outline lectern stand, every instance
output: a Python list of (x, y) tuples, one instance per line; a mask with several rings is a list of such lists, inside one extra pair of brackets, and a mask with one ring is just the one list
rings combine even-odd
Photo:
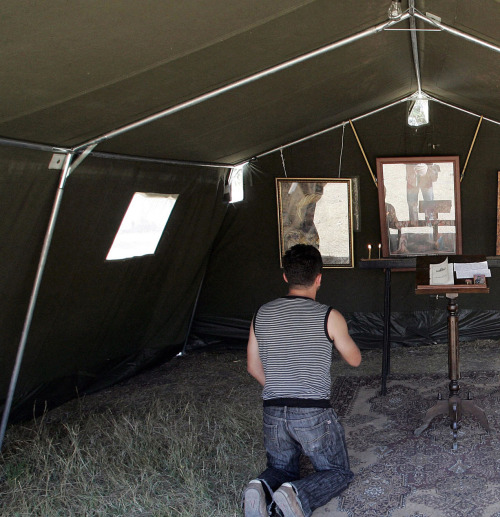
[[(413, 432), (418, 437), (436, 416), (448, 414), (451, 421), (450, 426), (453, 433), (453, 449), (457, 450), (457, 435), (462, 414), (470, 414), (477, 418), (482, 426), (489, 432), (489, 425), (484, 411), (473, 403), (470, 397), (464, 400), (459, 396), (460, 384), (459, 386), (460, 372), (458, 322), (458, 307), (457, 298), (460, 293), (490, 293), (487, 284), (480, 284), (466, 283), (466, 280), (456, 280), (454, 285), (429, 285), (429, 265), (442, 262), (447, 257), (441, 256), (434, 256), (430, 257), (417, 257), (416, 274), (416, 294), (445, 295), (448, 300), (448, 345), (449, 387), (449, 400), (442, 400), (440, 394), (436, 404), (427, 411), (422, 425)], [(467, 263), (486, 261), (486, 257), (474, 255), (462, 256), (448, 256), (448, 261), (452, 263), (458, 262)]]

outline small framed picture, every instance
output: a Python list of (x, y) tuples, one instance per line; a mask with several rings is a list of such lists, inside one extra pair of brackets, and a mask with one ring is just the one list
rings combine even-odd
[(310, 244), (319, 249), (323, 260), (323, 268), (340, 267), (350, 268), (354, 267), (353, 249), (353, 227), (352, 186), (351, 178), (276, 178), (276, 184), (278, 215), (280, 257), (295, 244)]
[(475, 274), (473, 278), (474, 284), (478, 285), (482, 285), (486, 284), (486, 279), (484, 274)]

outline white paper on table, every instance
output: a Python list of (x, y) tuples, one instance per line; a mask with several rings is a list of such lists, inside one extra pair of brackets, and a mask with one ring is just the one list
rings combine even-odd
[(447, 285), (454, 284), (453, 265), (454, 264), (448, 263), (448, 257), (444, 261), (438, 264), (429, 264), (429, 285)]
[(480, 261), (482, 262), (460, 263), (454, 263), (454, 267), (457, 278), (458, 279), (473, 278), (475, 274), (480, 274), (486, 277), (491, 277), (491, 272), (488, 266), (487, 261)]

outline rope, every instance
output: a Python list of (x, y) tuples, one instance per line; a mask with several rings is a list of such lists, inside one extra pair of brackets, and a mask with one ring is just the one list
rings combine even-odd
[(344, 144), (345, 124), (345, 122), (342, 126), (343, 130), (342, 132), (341, 149), (340, 153), (339, 164), (338, 176), (340, 179), (341, 175), (341, 170), (343, 153), (344, 145)]
[(482, 122), (483, 118), (483, 116), (481, 116), (476, 129), (466, 160), (465, 164), (460, 177), (460, 182), (462, 182), (465, 172), (469, 159), (470, 156), (475, 143), (476, 138)]
[(289, 177), (287, 175), (285, 164), (284, 156), (283, 152), (283, 148), (281, 148), (280, 151), (282, 163), (283, 168), (285, 176), (285, 177)]
[(361, 151), (366, 163), (374, 183), (378, 189), (377, 180), (373, 173), (370, 165), (367, 158), (357, 134), (351, 119), (349, 122), (353, 131)]

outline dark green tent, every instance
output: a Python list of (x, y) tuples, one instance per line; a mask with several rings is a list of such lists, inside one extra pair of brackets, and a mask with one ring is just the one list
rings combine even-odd
[[(401, 19), (388, 20), (389, 0), (337, 1), (326, 0), (220, 1), (54, 0), (47, 2), (3, 0), (0, 10), (0, 196), (3, 216), (0, 221), (0, 308), (0, 401), (6, 401), (4, 415), (20, 418), (83, 392), (101, 388), (180, 352), (190, 338), (210, 344), (244, 340), (254, 309), (281, 292), (275, 185), (275, 177), (359, 177), (361, 227), (354, 240), (355, 262), (364, 257), (367, 242), (380, 242), (377, 191), (348, 120), (353, 120), (369, 166), (382, 156), (458, 156), (467, 170), (461, 185), (463, 252), (495, 255), (500, 123), (499, 1), (435, 0), (403, 0)], [(380, 346), (384, 281), (382, 273), (355, 268), (328, 270), (323, 281), (322, 300), (344, 311), (355, 334), (365, 346)], [(178, 194), (178, 200), (155, 254), (108, 263), (105, 258), (134, 192)], [(439, 302), (414, 296), (414, 274), (401, 272), (393, 281), (394, 342), (416, 344), (441, 338), (443, 325)], [(494, 273), (488, 297), (463, 297), (465, 337), (499, 337), (497, 316), (498, 282)], [(406, 122), (408, 103), (416, 92), (430, 99), (430, 124), (411, 129)], [(231, 167), (245, 162), (245, 201), (228, 205), (224, 193)]]

